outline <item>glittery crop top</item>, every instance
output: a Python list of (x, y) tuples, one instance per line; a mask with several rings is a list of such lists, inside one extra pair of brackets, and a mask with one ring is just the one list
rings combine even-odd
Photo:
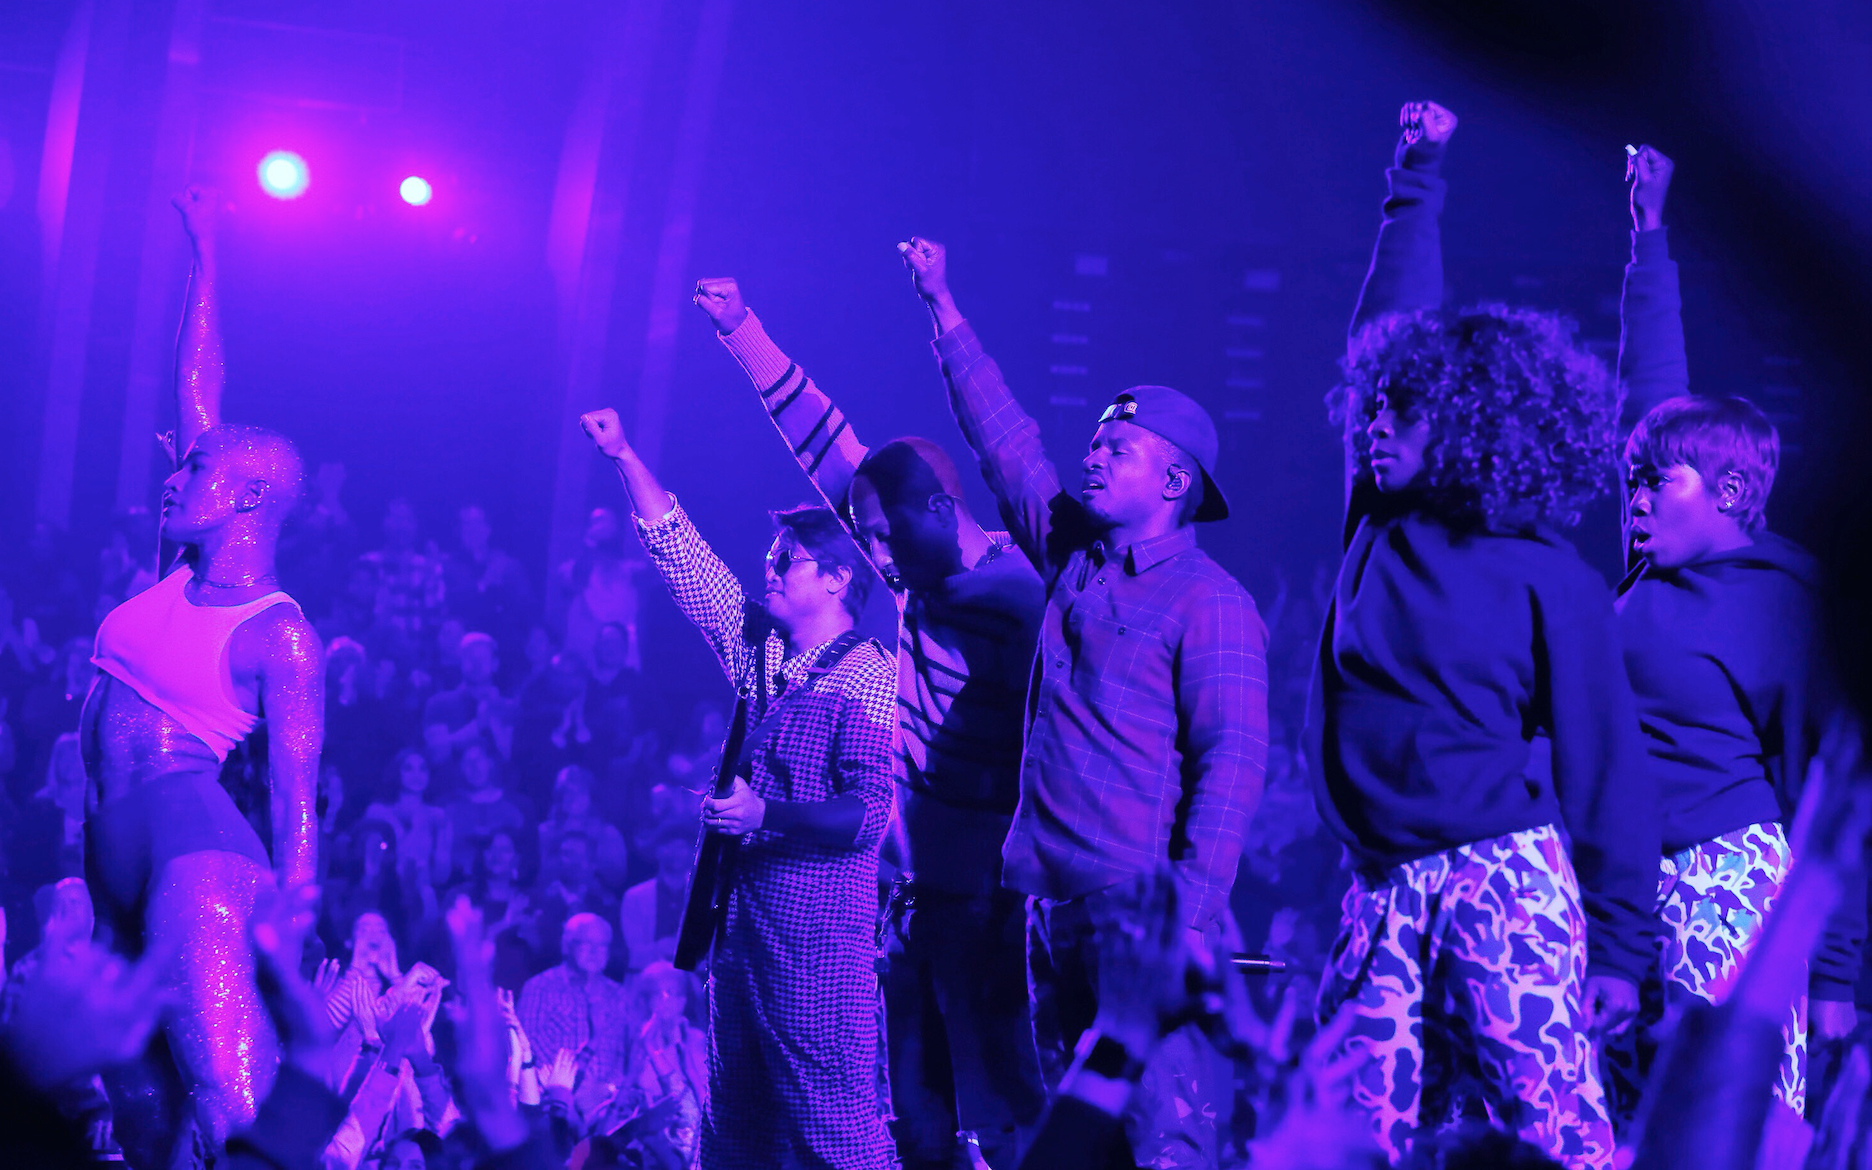
[(243, 709), (237, 701), (228, 656), (228, 644), (233, 631), (251, 616), (280, 603), (298, 605), (287, 593), (276, 591), (240, 605), (220, 607), (191, 604), (184, 593), (193, 571), (184, 565), (150, 588), (114, 608), (99, 626), (92, 662), (200, 738), (221, 761), (258, 725), (259, 717)]

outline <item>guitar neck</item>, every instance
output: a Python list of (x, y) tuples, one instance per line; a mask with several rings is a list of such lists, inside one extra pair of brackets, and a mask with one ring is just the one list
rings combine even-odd
[(724, 798), (731, 793), (738, 770), (737, 766), (746, 738), (749, 719), (748, 700), (744, 697), (739, 699), (725, 740), (713, 792), (715, 798)]

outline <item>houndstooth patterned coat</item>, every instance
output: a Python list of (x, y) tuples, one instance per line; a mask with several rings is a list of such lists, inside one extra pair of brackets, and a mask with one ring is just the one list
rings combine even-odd
[[(738, 581), (676, 504), (667, 517), (638, 526), (645, 547), (681, 611), (702, 631), (734, 685), (752, 696), (757, 685), (770, 706), (804, 684), (811, 690), (777, 715), (781, 722), (754, 755), (750, 785), (763, 799), (802, 802), (857, 795), (865, 810), (856, 844), (841, 848), (806, 842), (762, 829), (744, 837), (710, 968), (709, 1104), (701, 1141), (701, 1164), (706, 1170), (803, 1165), (865, 1170), (897, 1164), (877, 1100), (876, 1061), (878, 1042), (875, 928), (879, 847), (891, 814), (892, 744), (896, 699), (895, 661), (873, 642), (863, 643), (816, 680), (807, 676), (821, 646), (786, 659), (781, 640), (758, 621)], [(767, 677), (756, 680), (756, 633), (765, 632)]]

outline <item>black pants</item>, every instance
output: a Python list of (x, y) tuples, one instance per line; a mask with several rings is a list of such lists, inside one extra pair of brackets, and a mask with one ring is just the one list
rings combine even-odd
[(905, 1170), (965, 1170), (971, 1164), (957, 1131), (973, 1132), (988, 1164), (999, 1170), (1014, 1167), (1044, 1105), (1045, 1095), (1028, 1013), (1024, 897), (1006, 890), (984, 899), (901, 887), (892, 904), (884, 980), (894, 1136)]
[[(1124, 1130), (1135, 1166), (1162, 1168), (1210, 1168), (1218, 1165), (1218, 1134), (1233, 1101), (1233, 1067), (1194, 1025), (1168, 1035), (1146, 1068), (1125, 1115)], [(1092, 1025), (1098, 1008), (1098, 933), (1118, 926), (1117, 912), (1105, 893), (1067, 900), (1030, 899), (1028, 905), (1028, 959), (1034, 1032), (1049, 1091), (1054, 1090), (1070, 1066), (1080, 1035)], [(1205, 931), (1212, 950), (1220, 940), (1220, 927), (1214, 924)]]

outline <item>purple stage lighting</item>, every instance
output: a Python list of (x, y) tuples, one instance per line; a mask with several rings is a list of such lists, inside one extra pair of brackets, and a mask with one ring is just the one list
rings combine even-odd
[(272, 151), (262, 158), (257, 171), (260, 184), (267, 193), (276, 198), (286, 200), (295, 199), (304, 193), (309, 184), (309, 173), (304, 159), (292, 151)]
[(402, 200), (413, 206), (423, 206), (429, 203), (433, 196), (432, 185), (426, 180), (417, 176), (410, 176), (401, 181), (399, 190)]

